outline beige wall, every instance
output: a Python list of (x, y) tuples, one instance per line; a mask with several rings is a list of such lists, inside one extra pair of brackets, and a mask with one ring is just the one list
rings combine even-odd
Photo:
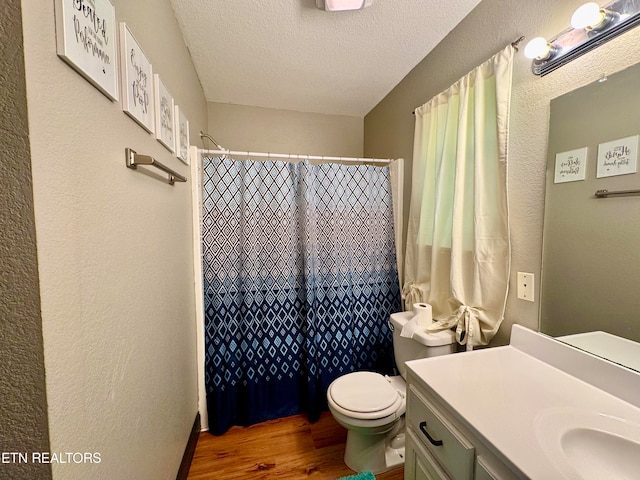
[[(49, 449), (46, 393), (37, 259), (26, 101), (20, 0), (6, 0), (0, 3), (0, 69), (2, 73), (0, 83), (0, 177), (2, 186), (0, 190), (0, 413), (0, 452), (41, 452)], [(5, 478), (36, 478), (45, 480), (51, 478), (51, 468), (49, 464), (13, 462), (0, 464), (0, 477)]]
[[(208, 103), (208, 133), (224, 147), (231, 150), (283, 153), (293, 153), (317, 155), (361, 157), (363, 152), (363, 133), (364, 123), (362, 118), (355, 117), (331, 115), (218, 103)], [(212, 149), (217, 148), (209, 142), (207, 148)]]
[[(174, 479), (197, 411), (197, 386), (190, 186), (180, 183), (170, 187), (164, 177), (142, 167), (136, 172), (125, 167), (124, 152), (125, 146), (151, 156), (189, 177), (189, 170), (121, 110), (55, 55), (54, 2), (39, 2), (37, 9), (30, 0), (22, 0), (28, 107), (41, 300), (51, 452), (99, 452), (103, 461), (98, 465), (53, 464), (53, 477), (69, 479)], [(206, 101), (168, 0), (115, 1), (116, 19), (126, 22), (190, 121), (192, 139), (197, 141), (197, 132), (207, 126)]]
[[(516, 323), (538, 329), (538, 302), (533, 303), (516, 299), (516, 271), (533, 272), (536, 276), (536, 293), (539, 289), (548, 122), (550, 99), (598, 79), (603, 72), (610, 73), (640, 61), (640, 29), (637, 28), (542, 78), (534, 76), (530, 70), (530, 63), (520, 51), (515, 58), (510, 128), (509, 163), (509, 195), (511, 222), (512, 260), (510, 291), (504, 323), (495, 340), (495, 344), (508, 342), (511, 324)], [(485, 0), (462, 22), (365, 117), (365, 156), (412, 158), (414, 120), (411, 112), (521, 35), (531, 38), (540, 35), (549, 39), (567, 27), (572, 12), (583, 1), (525, 0)], [(406, 188), (411, 180), (409, 161)]]

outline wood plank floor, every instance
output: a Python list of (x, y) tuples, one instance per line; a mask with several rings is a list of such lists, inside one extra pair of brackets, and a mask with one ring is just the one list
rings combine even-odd
[[(334, 480), (340, 477), (355, 474), (342, 462), (347, 431), (335, 421), (329, 412), (324, 412), (318, 422), (310, 424), (304, 415), (299, 415), (271, 421), (249, 427), (234, 427), (222, 436), (214, 436), (205, 431), (200, 434), (188, 479), (195, 480), (213, 479), (218, 480), (260, 480), (269, 479), (292, 480), (308, 479), (321, 480)], [(403, 480), (403, 467), (383, 474), (376, 475), (376, 480)]]

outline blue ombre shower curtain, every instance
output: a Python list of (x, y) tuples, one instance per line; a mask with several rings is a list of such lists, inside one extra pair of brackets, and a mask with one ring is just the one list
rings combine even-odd
[(246, 425), (303, 412), (313, 420), (326, 408), (326, 389), (332, 380), (350, 371), (363, 370), (393, 373), (392, 337), (387, 323), (390, 313), (401, 310), (396, 268), (392, 205), (388, 168), (328, 164), (240, 161), (216, 158), (203, 158), (203, 259), (205, 311), (205, 378), (210, 432), (220, 435), (233, 425)]

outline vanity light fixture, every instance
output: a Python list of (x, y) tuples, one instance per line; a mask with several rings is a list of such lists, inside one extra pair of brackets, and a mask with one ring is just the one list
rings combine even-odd
[(528, 42), (526, 46), (525, 45), (524, 53), (527, 58), (541, 60), (548, 60), (555, 54), (556, 50), (543, 37), (537, 37)]
[(373, 4), (373, 0), (316, 0), (316, 5), (318, 9), (324, 10), (332, 12), (339, 11), (344, 11), (359, 10), (369, 6)]
[(600, 6), (595, 2), (589, 2), (582, 5), (572, 15), (570, 27), (549, 41), (541, 37), (534, 38), (525, 46), (525, 56), (532, 59), (532, 69), (534, 74), (543, 76), (613, 38), (636, 26), (640, 23), (640, 0), (616, 0), (604, 6)]
[(599, 5), (595, 2), (589, 2), (580, 6), (573, 14), (570, 22), (573, 29), (584, 29), (589, 31), (594, 30), (598, 30), (603, 28), (614, 19), (613, 14), (605, 9), (601, 9)]

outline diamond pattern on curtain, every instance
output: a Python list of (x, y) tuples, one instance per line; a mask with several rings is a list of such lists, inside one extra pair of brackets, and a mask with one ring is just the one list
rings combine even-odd
[(205, 378), (210, 431), (219, 435), (233, 425), (246, 425), (306, 411), (313, 421), (326, 406), (326, 389), (331, 381), (341, 375), (356, 370), (372, 370), (390, 374), (393, 367), (391, 334), (387, 322), (390, 313), (400, 310), (400, 297), (396, 271), (392, 208), (388, 169), (368, 166), (312, 165), (304, 163), (238, 161), (204, 158), (203, 227), (203, 258), (205, 309)]

